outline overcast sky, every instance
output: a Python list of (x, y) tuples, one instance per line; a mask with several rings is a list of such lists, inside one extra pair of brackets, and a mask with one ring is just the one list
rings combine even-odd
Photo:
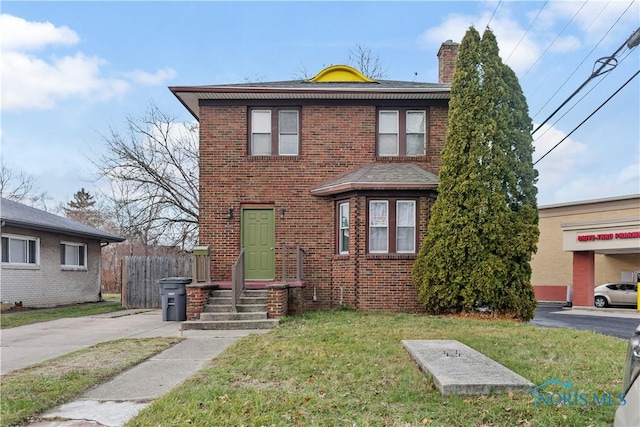
[(640, 77), (636, 77), (578, 129), (573, 131), (640, 69), (640, 48), (630, 49), (623, 44), (640, 25), (639, 1), (611, 1), (485, 2), (429, 1), (397, 2), (3, 2), (0, 23), (2, 89), (0, 134), (2, 160), (14, 169), (30, 174), (55, 203), (65, 203), (82, 187), (95, 194), (105, 184), (95, 181), (95, 171), (90, 160), (101, 154), (109, 127), (122, 128), (126, 117), (142, 115), (151, 101), (183, 121), (194, 120), (166, 87), (296, 79), (304, 72), (312, 76), (328, 65), (346, 63), (350, 49), (359, 44), (369, 47), (379, 58), (390, 80), (437, 82), (437, 51), (444, 40), (461, 41), (466, 30), (473, 24), (481, 33), (488, 24), (495, 33), (503, 60), (518, 74), (536, 127), (589, 78), (598, 59), (616, 54), (617, 66), (609, 72), (593, 79), (561, 111), (534, 135), (535, 161), (564, 138), (562, 143), (536, 165), (540, 175), (538, 203), (543, 205), (640, 193)]

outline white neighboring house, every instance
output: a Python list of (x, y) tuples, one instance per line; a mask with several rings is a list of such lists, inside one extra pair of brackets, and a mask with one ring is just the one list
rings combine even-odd
[(48, 307), (67, 304), (101, 301), (101, 247), (112, 242), (121, 242), (125, 239), (78, 222), (12, 201), (2, 198), (0, 204), (1, 238), (0, 301), (12, 305), (21, 302), (24, 307)]

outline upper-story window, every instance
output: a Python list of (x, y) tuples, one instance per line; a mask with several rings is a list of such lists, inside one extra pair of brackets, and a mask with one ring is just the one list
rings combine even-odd
[(62, 267), (86, 268), (87, 266), (86, 262), (87, 256), (86, 255), (87, 248), (85, 244), (74, 243), (68, 242), (62, 242), (60, 246), (60, 253), (61, 257), (60, 261)]
[(1, 245), (2, 255), (1, 259), (2, 263), (12, 264), (35, 265), (39, 265), (39, 239), (34, 237), (30, 237), (14, 235), (6, 235), (1, 237)]
[(378, 127), (377, 150), (378, 156), (418, 156), (425, 155), (426, 149), (426, 110), (404, 109), (385, 109), (378, 111)]
[(250, 137), (250, 155), (257, 156), (269, 156), (273, 155), (288, 156), (295, 156), (299, 154), (300, 130), (299, 110), (288, 108), (257, 108), (251, 110)]

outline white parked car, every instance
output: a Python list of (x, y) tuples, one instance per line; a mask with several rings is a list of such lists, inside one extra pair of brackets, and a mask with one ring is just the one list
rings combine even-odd
[(608, 283), (598, 286), (594, 290), (594, 305), (599, 308), (616, 305), (636, 306), (638, 297), (637, 288), (637, 283), (627, 282), (617, 282), (613, 283)]
[(616, 411), (614, 422), (614, 427), (636, 427), (640, 426), (640, 326), (639, 324), (629, 341), (627, 355), (624, 374), (623, 389), (625, 404), (619, 407)]

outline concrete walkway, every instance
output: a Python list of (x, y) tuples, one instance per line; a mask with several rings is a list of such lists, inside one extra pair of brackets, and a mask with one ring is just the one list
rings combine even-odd
[(160, 311), (127, 310), (109, 314), (58, 320), (2, 330), (0, 334), (0, 366), (2, 374), (36, 364), (61, 355), (102, 342), (125, 338), (138, 338), (179, 336), (187, 339), (86, 393), (78, 399), (54, 409), (39, 416), (43, 420), (30, 425), (44, 427), (122, 426), (152, 401), (166, 393), (197, 372), (239, 338), (255, 333), (265, 333), (269, 330), (202, 331), (198, 330), (180, 331), (180, 322), (163, 322)]

